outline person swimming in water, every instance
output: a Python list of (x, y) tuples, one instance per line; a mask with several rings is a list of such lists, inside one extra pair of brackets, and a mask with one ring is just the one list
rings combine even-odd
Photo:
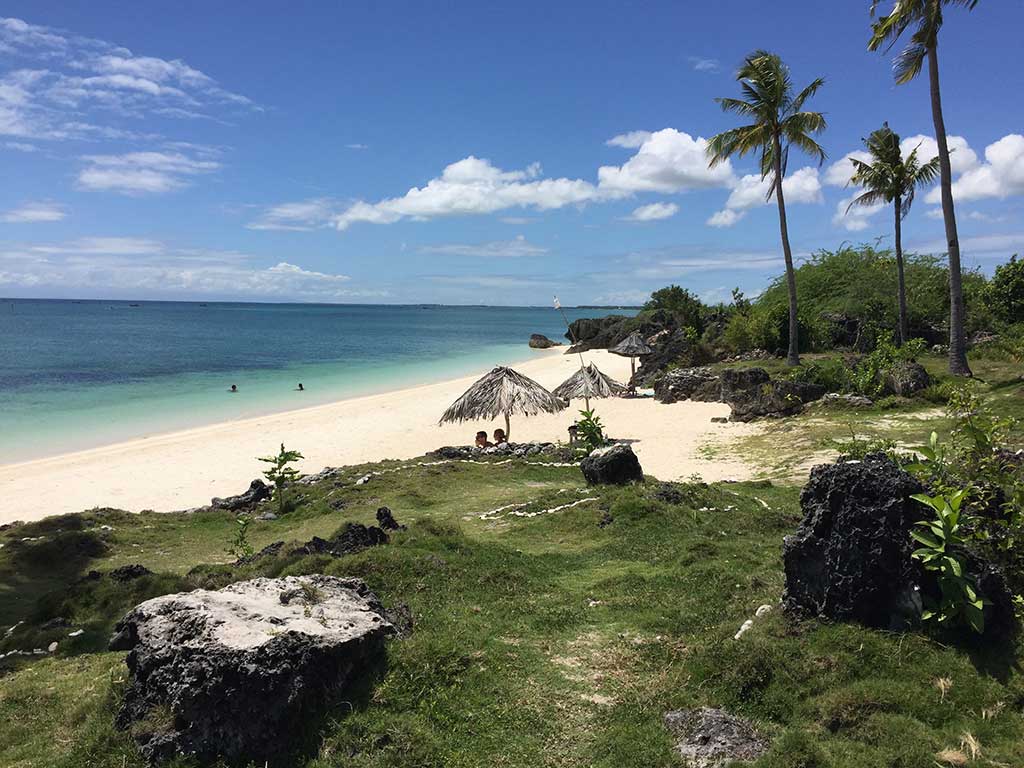
[(297, 390), (295, 391), (301, 391), (299, 392), (305, 391), (303, 385), (300, 381), (297, 386)]
[(233, 383), (230, 387), (229, 392), (232, 393), (237, 393), (238, 391), (237, 386)]

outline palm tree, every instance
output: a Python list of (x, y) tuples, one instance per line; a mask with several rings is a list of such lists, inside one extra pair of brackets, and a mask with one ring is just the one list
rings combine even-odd
[(895, 227), (894, 237), (898, 282), (899, 339), (901, 345), (909, 340), (909, 331), (901, 234), (902, 221), (910, 211), (917, 188), (932, 185), (939, 173), (939, 160), (936, 156), (923, 165), (918, 162), (916, 147), (904, 160), (902, 154), (899, 136), (884, 122), (883, 127), (871, 133), (864, 143), (871, 157), (870, 163), (851, 158), (855, 170), (849, 182), (866, 190), (848, 205), (847, 212), (855, 205), (872, 206), (884, 203), (893, 203)]
[[(927, 58), (930, 86), (931, 106), (939, 159), (941, 200), (949, 258), (950, 324), (949, 365), (953, 375), (972, 376), (967, 360), (960, 251), (953, 202), (950, 160), (941, 102), (937, 52), (939, 31), (943, 22), (944, 6), (964, 6), (971, 10), (977, 5), (978, 0), (896, 0), (892, 12), (873, 23), (873, 33), (868, 45), (869, 50), (877, 50), (884, 45), (888, 51), (909, 27), (914, 27), (909, 43), (894, 60), (894, 72), (897, 84), (904, 84), (915, 78), (921, 71)], [(882, 0), (872, 0), (871, 13), (873, 17)]]
[(787, 364), (799, 365), (796, 282), (786, 216), (783, 183), (790, 146), (794, 146), (817, 158), (820, 166), (827, 155), (811, 136), (825, 130), (826, 122), (822, 113), (803, 111), (804, 104), (825, 82), (820, 77), (795, 95), (788, 68), (776, 54), (759, 50), (748, 56), (735, 76), (746, 99), (716, 98), (723, 111), (735, 113), (751, 120), (750, 124), (725, 131), (712, 138), (707, 149), (711, 167), (734, 155), (743, 156), (751, 152), (759, 151), (762, 180), (771, 177), (767, 200), (775, 196), (778, 207), (789, 297), (789, 332)]

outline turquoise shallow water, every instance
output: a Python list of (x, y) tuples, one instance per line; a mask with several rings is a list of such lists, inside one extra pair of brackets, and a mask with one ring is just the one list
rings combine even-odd
[[(561, 339), (565, 325), (555, 309), (360, 305), (291, 305), (200, 303), (6, 300), (0, 302), (0, 463), (10, 463), (198, 425), (243, 418), (464, 375), (501, 362), (529, 359), (527, 339), (534, 332)], [(570, 319), (601, 314), (594, 310), (566, 310)], [(240, 387), (237, 395), (226, 392), (232, 383)], [(301, 380), (307, 391), (294, 391)]]

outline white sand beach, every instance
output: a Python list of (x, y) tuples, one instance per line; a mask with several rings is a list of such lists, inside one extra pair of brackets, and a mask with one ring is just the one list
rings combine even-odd
[[(477, 429), (492, 430), (504, 423), (437, 426), (438, 417), (486, 369), (476, 375), (308, 408), (159, 435), (38, 460), (0, 466), (0, 524), (107, 506), (131, 510), (174, 511), (207, 504), (212, 497), (240, 494), (264, 467), (255, 457), (276, 453), (281, 441), (306, 455), (298, 467), (309, 474), (327, 466), (416, 457), (443, 445), (470, 444)], [(593, 403), (611, 436), (630, 439), (646, 473), (664, 480), (684, 479), (695, 473), (710, 481), (751, 477), (753, 469), (737, 459), (719, 456), (713, 461), (702, 458), (698, 448), (709, 441), (721, 444), (757, 428), (751, 425), (711, 423), (711, 417), (729, 415), (725, 404), (688, 402), (666, 405), (647, 398), (601, 400)], [(572, 402), (570, 409), (554, 415), (512, 419), (512, 441), (563, 440), (582, 403)], [(580, 360), (558, 348), (534, 353), (534, 357), (514, 368), (552, 389), (576, 370)], [(585, 355), (604, 372), (625, 383), (629, 376), (629, 360), (599, 350)]]

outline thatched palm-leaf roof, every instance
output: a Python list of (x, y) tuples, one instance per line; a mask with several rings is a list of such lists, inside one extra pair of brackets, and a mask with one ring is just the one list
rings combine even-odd
[(626, 391), (626, 387), (600, 371), (594, 364), (588, 364), (585, 368), (581, 368), (553, 391), (554, 395), (566, 401), (584, 398), (605, 398), (617, 396)]
[(623, 356), (632, 357), (642, 356), (650, 354), (654, 351), (644, 340), (638, 331), (634, 331), (617, 345), (609, 349), (609, 352)]
[(533, 380), (507, 367), (499, 366), (478, 380), (444, 412), (439, 423), (471, 421), (493, 420), (498, 417), (516, 414), (526, 416), (536, 415), (540, 413), (554, 413), (565, 409), (567, 404)]

